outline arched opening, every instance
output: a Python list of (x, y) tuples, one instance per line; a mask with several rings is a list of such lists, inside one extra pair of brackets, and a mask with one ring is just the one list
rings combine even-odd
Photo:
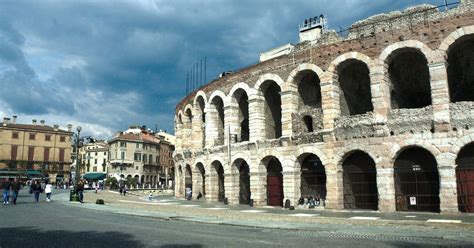
[(300, 187), (301, 197), (307, 198), (310, 196), (314, 199), (320, 199), (324, 203), (327, 194), (326, 183), (326, 175), (324, 166), (318, 156), (311, 154), (304, 154), (300, 156), (301, 172), (301, 185)]
[(367, 153), (360, 151), (356, 151), (347, 157), (342, 164), (343, 172), (344, 209), (365, 209), (378, 210), (378, 197), (376, 177), (376, 170), (375, 163)]
[(474, 213), (474, 143), (470, 143), (462, 148), (457, 157), (456, 162), (457, 167), (456, 168), (457, 187), (458, 199), (458, 205), (459, 211), (463, 212)]
[(318, 76), (314, 71), (308, 70), (303, 71), (299, 72), (295, 80), (298, 84), (298, 90), (300, 98), (299, 105), (302, 106), (308, 106), (314, 108), (321, 108), (321, 99), (320, 80)]
[(242, 89), (239, 89), (235, 91), (233, 95), (235, 99), (238, 104), (239, 110), (238, 116), (238, 120), (240, 131), (240, 133), (238, 141), (248, 141), (249, 139), (249, 115), (248, 106), (249, 108), (248, 100), (248, 96), (246, 92)]
[(144, 184), (145, 180), (145, 177), (146, 176), (142, 175), (140, 180), (139, 183), (140, 184)]
[[(134, 176), (135, 182), (137, 185), (139, 182), (139, 175), (136, 175)], [(136, 186), (136, 185), (132, 185), (135, 186)]]
[(192, 119), (193, 117), (191, 109), (187, 109), (185, 112), (186, 118), (186, 128), (191, 129), (192, 127)]
[(250, 202), (251, 197), (250, 184), (250, 176), (249, 174), (250, 170), (248, 165), (246, 161), (242, 160), (238, 163), (236, 163), (239, 173), (239, 204), (248, 205)]
[(283, 191), (283, 183), (282, 166), (280, 162), (276, 157), (270, 156), (261, 161), (266, 165), (267, 175), (267, 205), (274, 206), (283, 206), (283, 200), (284, 196)]
[(264, 110), (265, 132), (265, 138), (270, 139), (280, 138), (282, 134), (281, 119), (281, 98), (280, 94), (281, 90), (279, 85), (273, 81), (266, 81), (261, 88), (264, 95), (265, 102), (264, 105)]
[(419, 211), (438, 212), (440, 211), (439, 186), (439, 176), (437, 168), (437, 162), (431, 153), (424, 149), (419, 147), (412, 147), (401, 152), (395, 160), (394, 169), (395, 177), (396, 199), (396, 211)]
[(186, 197), (191, 196), (192, 190), (192, 172), (191, 167), (190, 165), (186, 165), (185, 172), (185, 195)]
[(303, 117), (303, 122), (305, 126), (305, 130), (303, 131), (308, 132), (313, 132), (313, 120), (311, 116), (307, 115)]
[(474, 35), (467, 35), (457, 40), (450, 48), (448, 52), (448, 65), (447, 69), (448, 75), (448, 80), (451, 102), (470, 101), (474, 101)]
[(198, 105), (197, 109), (198, 113), (196, 114), (200, 114), (201, 118), (200, 117), (201, 124), (200, 128), (202, 140), (202, 147), (206, 146), (205, 145), (205, 131), (206, 119), (204, 110), (205, 106), (205, 102), (203, 97), (201, 96), (199, 96), (196, 100), (197, 105)]
[(213, 168), (214, 168), (217, 181), (217, 198), (219, 202), (224, 202), (225, 196), (224, 176), (224, 170), (222, 164), (218, 161), (214, 161), (212, 164)]
[(338, 75), (341, 92), (340, 96), (341, 116), (355, 115), (362, 114), (373, 111), (373, 108), (371, 100), (371, 95), (370, 82), (369, 69), (365, 63), (361, 61), (353, 59), (349, 59), (341, 63), (338, 67)]
[(196, 166), (196, 168), (198, 176), (197, 181), (196, 179), (197, 186), (195, 187), (197, 191), (197, 195), (200, 191), (204, 196), (206, 194), (206, 190), (205, 183), (206, 183), (205, 178), (205, 169), (203, 164), (201, 163), (197, 163)]
[(217, 132), (217, 136), (215, 141), (215, 145), (223, 145), (224, 143), (224, 106), (222, 98), (218, 96), (217, 96), (212, 99), (211, 106), (212, 111), (214, 112), (213, 115), (214, 120), (213, 121), (214, 127)]
[(392, 109), (413, 108), (420, 108), (431, 105), (431, 99), (430, 76), (426, 58), (421, 52), (413, 48), (403, 48), (394, 52), (389, 59), (390, 60), (388, 70), (390, 82), (391, 105)]

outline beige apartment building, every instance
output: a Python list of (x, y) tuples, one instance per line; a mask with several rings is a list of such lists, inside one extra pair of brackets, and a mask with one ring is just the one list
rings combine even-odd
[(72, 125), (68, 125), (68, 130), (61, 130), (58, 125), (48, 126), (43, 119), (38, 123), (34, 119), (31, 124), (20, 124), (16, 123), (17, 117), (13, 115), (13, 119), (5, 118), (0, 125), (0, 170), (6, 172), (15, 173), (29, 179), (36, 178), (40, 178), (49, 179), (52, 183), (62, 181), (69, 182), (70, 176), (71, 154), (71, 137), (73, 134), (71, 131)]
[[(152, 131), (138, 126), (132, 126), (126, 131), (117, 133), (112, 139), (108, 141), (110, 149), (110, 165), (108, 169), (108, 176), (110, 177), (118, 175), (129, 180), (134, 177), (140, 185), (144, 184), (148, 186), (155, 187), (161, 186), (162, 182), (167, 180), (168, 170), (172, 165), (172, 147), (169, 142), (166, 142), (163, 137), (155, 135)], [(165, 156), (161, 155), (165, 152)]]
[(85, 166), (81, 166), (81, 175), (89, 173), (107, 173), (107, 166), (109, 161), (108, 157), (109, 151), (109, 144), (105, 141), (96, 141), (96, 142), (83, 145), (79, 150), (79, 153), (81, 157), (81, 164)]

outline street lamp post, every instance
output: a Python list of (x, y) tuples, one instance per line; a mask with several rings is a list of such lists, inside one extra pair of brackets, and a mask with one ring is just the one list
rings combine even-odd
[(76, 128), (77, 132), (76, 142), (75, 144), (76, 152), (76, 156), (75, 179), (76, 186), (80, 178), (80, 170), (79, 166), (80, 166), (79, 148), (80, 133), (82, 129), (81, 126), (77, 126)]

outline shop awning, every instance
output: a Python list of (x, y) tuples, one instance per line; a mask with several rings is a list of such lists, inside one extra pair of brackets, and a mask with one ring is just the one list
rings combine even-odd
[(22, 172), (16, 171), (12, 171), (0, 170), (0, 179), (4, 179), (15, 178), (25, 179), (27, 178)]
[(26, 173), (29, 179), (37, 178), (42, 179), (46, 177), (40, 172), (41, 171), (36, 170), (27, 170)]
[(89, 180), (102, 180), (106, 178), (106, 174), (104, 173), (86, 173), (83, 177), (84, 179)]

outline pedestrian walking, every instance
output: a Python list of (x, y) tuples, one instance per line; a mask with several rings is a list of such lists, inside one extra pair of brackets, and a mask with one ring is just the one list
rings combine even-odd
[(79, 195), (79, 199), (80, 203), (83, 203), (83, 198), (84, 184), (83, 180), (79, 180), (76, 187), (76, 191)]
[(17, 178), (16, 177), (11, 185), (11, 188), (13, 193), (13, 197), (12, 200), (14, 205), (16, 205), (18, 194), (21, 187), (21, 185)]
[(11, 185), (9, 179), (4, 179), (3, 184), (2, 182), (3, 196), (3, 205), (9, 204), (9, 197)]
[(97, 182), (95, 185), (95, 193), (97, 194), (99, 188), (99, 184)]
[(31, 186), (31, 190), (34, 195), (35, 201), (37, 204), (39, 201), (40, 193), (42, 192), (42, 188), (41, 185), (38, 180), (34, 180), (32, 185)]
[(47, 182), (45, 188), (46, 198), (46, 202), (50, 202), (51, 200), (51, 196), (53, 187), (51, 183), (49, 182)]
[(123, 190), (123, 194), (125, 197), (127, 190), (128, 192), (128, 187), (126, 184)]

